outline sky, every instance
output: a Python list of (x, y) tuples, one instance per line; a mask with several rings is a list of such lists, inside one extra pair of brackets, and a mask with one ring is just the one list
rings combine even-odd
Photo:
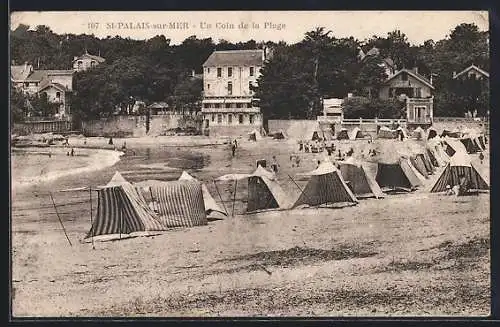
[(147, 39), (157, 35), (164, 35), (171, 40), (171, 44), (179, 44), (187, 37), (195, 35), (199, 38), (211, 37), (215, 41), (222, 39), (232, 42), (247, 41), (251, 39), (258, 41), (285, 41), (292, 44), (303, 39), (305, 33), (321, 26), (332, 31), (332, 35), (338, 38), (352, 36), (361, 41), (369, 38), (374, 35), (386, 36), (388, 32), (398, 29), (405, 33), (411, 44), (418, 45), (429, 39), (436, 41), (444, 38), (460, 23), (475, 23), (481, 31), (487, 31), (489, 28), (488, 11), (193, 11), (189, 12), (177, 11), (163, 12), (159, 11), (151, 12), (97, 12), (71, 11), (73, 12), (15, 12), (11, 14), (11, 29), (15, 29), (20, 23), (34, 27), (38, 25), (48, 25), (55, 33), (92, 34), (99, 38), (119, 36), (137, 39)]

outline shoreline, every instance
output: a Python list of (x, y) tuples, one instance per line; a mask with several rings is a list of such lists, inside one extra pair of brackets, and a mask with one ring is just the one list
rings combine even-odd
[[(53, 181), (63, 177), (85, 173), (94, 172), (114, 165), (119, 161), (124, 152), (106, 149), (89, 149), (90, 153), (87, 155), (77, 156), (73, 158), (79, 158), (84, 165), (76, 168), (67, 167), (67, 169), (59, 169), (45, 173), (35, 177), (26, 177), (19, 176), (15, 179), (12, 172), (15, 168), (11, 167), (11, 185), (12, 189), (29, 187), (38, 184)], [(30, 150), (24, 153), (30, 154)], [(40, 153), (34, 152), (35, 155)], [(33, 147), (33, 149), (37, 149), (37, 147)]]

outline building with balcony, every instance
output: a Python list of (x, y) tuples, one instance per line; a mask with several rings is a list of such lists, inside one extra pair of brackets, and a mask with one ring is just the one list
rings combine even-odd
[(404, 99), (406, 104), (407, 124), (428, 125), (432, 124), (433, 118), (433, 97), (432, 93), (434, 89), (432, 81), (419, 74), (417, 67), (412, 70), (406, 69), (402, 69), (389, 76), (382, 88), (380, 90), (379, 97), (382, 99), (388, 99), (395, 98)]
[(89, 54), (86, 49), (83, 55), (77, 57), (75, 56), (73, 60), (73, 70), (76, 71), (85, 71), (85, 70), (93, 68), (104, 62), (106, 60), (99, 55), (95, 55)]
[(214, 51), (203, 64), (203, 98), (202, 103), (203, 129), (211, 134), (235, 134), (262, 128), (262, 115), (260, 110), (259, 101), (255, 96), (252, 86), (256, 86), (260, 71), (266, 60), (267, 50), (231, 50), (229, 51)]

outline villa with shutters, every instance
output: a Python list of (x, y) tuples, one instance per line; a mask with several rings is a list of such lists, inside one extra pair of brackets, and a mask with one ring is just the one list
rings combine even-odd
[(260, 75), (260, 71), (269, 55), (269, 50), (232, 50), (228, 51), (214, 51), (203, 64), (203, 98), (202, 103), (203, 129), (205, 134), (216, 135), (241, 135), (255, 129), (259, 131), (262, 127), (262, 116), (259, 105), (259, 101), (250, 87), (257, 85), (257, 80)]

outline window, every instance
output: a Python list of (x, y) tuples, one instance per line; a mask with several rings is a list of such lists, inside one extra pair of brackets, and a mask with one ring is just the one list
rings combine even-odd
[(210, 90), (210, 84), (207, 84), (207, 90)]
[(82, 68), (83, 62), (84, 61), (78, 61), (77, 64), (77, 68), (80, 70)]
[(60, 99), (61, 95), (61, 93), (60, 92), (56, 92), (56, 98)]
[(228, 77), (232, 77), (232, 67), (228, 67)]
[(250, 76), (254, 76), (254, 67), (250, 67)]
[(236, 106), (236, 108), (241, 108), (242, 106), (242, 104), (241, 103), (237, 103)]
[(407, 81), (408, 79), (408, 74), (404, 72), (403, 72), (401, 76), (401, 77), (403, 81)]
[(24, 85), (24, 87), (29, 87), (29, 82), (25, 82)]
[(218, 114), (217, 116), (217, 120), (218, 124), (221, 124), (222, 122), (222, 114)]
[(228, 114), (228, 124), (232, 124), (232, 114)]
[(243, 114), (239, 114), (238, 120), (239, 124), (243, 124)]
[(210, 68), (207, 68), (206, 71), (208, 75), (210, 72)]
[(90, 64), (91, 68), (94, 68), (96, 66), (96, 62), (95, 61), (91, 61), (91, 66)]
[(215, 103), (214, 106), (214, 108), (220, 108), (220, 104), (219, 103)]
[(215, 120), (215, 114), (212, 114), (211, 117), (212, 122), (216, 121)]
[(221, 77), (222, 75), (222, 68), (217, 68), (217, 77)]
[(247, 103), (247, 108), (252, 108), (252, 104), (251, 103)]
[(419, 98), (423, 97), (422, 96), (422, 89), (420, 88), (415, 88), (414, 93), (414, 97)]
[(250, 93), (254, 92), (252, 90), (252, 86), (253, 86), (251, 81), (249, 81), (249, 89)]
[(231, 95), (232, 95), (232, 82), (228, 82), (227, 88), (228, 90), (228, 94)]
[(226, 103), (225, 106), (225, 108), (231, 108), (231, 104), (230, 103)]
[(254, 124), (254, 115), (249, 115), (249, 120), (250, 124)]
[(204, 103), (203, 106), (205, 108), (209, 108), (209, 104), (208, 103)]

